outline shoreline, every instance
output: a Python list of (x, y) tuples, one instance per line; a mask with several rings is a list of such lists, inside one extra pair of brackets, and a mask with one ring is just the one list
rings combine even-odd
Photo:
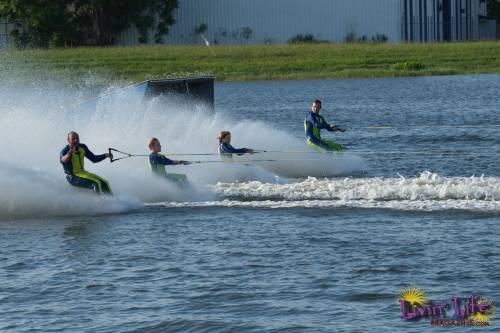
[(469, 43), (425, 44), (313, 44), (279, 45), (217, 46), (210, 48), (198, 46), (148, 46), (126, 47), (89, 47), (58, 49), (0, 49), (0, 68), (2, 76), (24, 78), (28, 80), (53, 78), (68, 83), (77, 83), (83, 80), (123, 83), (138, 82), (148, 79), (213, 74), (217, 82), (242, 82), (280, 80), (309, 80), (363, 78), (385, 78), (480, 74), (500, 74), (500, 42), (473, 42)]

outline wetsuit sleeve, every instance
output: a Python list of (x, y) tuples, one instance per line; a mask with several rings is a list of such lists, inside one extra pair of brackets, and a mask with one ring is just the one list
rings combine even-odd
[(326, 121), (322, 116), (318, 116), (322, 118), (322, 123), (320, 124), (318, 124), (318, 128), (321, 129), (326, 129), (328, 131), (333, 131), (333, 129), (332, 129), (330, 124), (326, 122)]
[(86, 157), (91, 161), (94, 163), (97, 163), (102, 161), (106, 159), (106, 154), (96, 155), (95, 155), (90, 151), (86, 145), (81, 144), (80, 146), (83, 148), (84, 148), (85, 153), (85, 157)]
[(149, 158), (150, 160), (151, 165), (174, 165), (175, 163), (175, 162), (165, 157), (165, 156), (151, 154)]
[(233, 147), (234, 153), (239, 154), (244, 154), (248, 152), (248, 149), (246, 148), (242, 148), (238, 149), (234, 148)]
[(330, 132), (336, 131), (330, 126), (332, 125), (325, 122), (325, 124), (329, 127), (325, 127), (326, 130)]
[(223, 154), (226, 153), (244, 154), (247, 153), (248, 149), (246, 148), (237, 149), (232, 146), (233, 145), (227, 144), (221, 144), (219, 150), (219, 152)]
[(60, 155), (60, 161), (62, 164), (61, 158), (62, 160), (62, 157), (66, 155), (69, 152), (70, 148), (68, 144), (67, 146), (66, 146), (61, 150)]

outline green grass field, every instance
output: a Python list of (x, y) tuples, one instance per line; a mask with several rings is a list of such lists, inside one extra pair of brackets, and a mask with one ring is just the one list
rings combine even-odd
[(15, 75), (17, 70), (34, 76), (41, 75), (74, 82), (86, 77), (97, 77), (102, 80), (120, 82), (133, 82), (151, 78), (169, 77), (187, 74), (211, 73), (220, 81), (346, 78), (358, 78), (491, 73), (500, 73), (500, 42), (480, 42), (476, 43), (422, 44), (318, 44), (251, 46), (218, 46), (210, 49), (199, 46), (156, 46), (27, 50), (0, 50), (0, 65), (3, 75)]

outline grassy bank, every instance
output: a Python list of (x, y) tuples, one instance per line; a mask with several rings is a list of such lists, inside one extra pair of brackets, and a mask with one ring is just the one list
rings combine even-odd
[(103, 80), (122, 81), (139, 81), (149, 78), (165, 77), (175, 73), (213, 73), (218, 81), (241, 81), (252, 80), (386, 77), (459, 74), (500, 73), (500, 42), (481, 42), (476, 43), (424, 44), (328, 44), (306, 45), (240, 46), (218, 46), (211, 49), (197, 46), (155, 46), (32, 50), (0, 50), (0, 58), (3, 74), (19, 71), (40, 75), (50, 75), (67, 80), (73, 80), (83, 77), (98, 77)]

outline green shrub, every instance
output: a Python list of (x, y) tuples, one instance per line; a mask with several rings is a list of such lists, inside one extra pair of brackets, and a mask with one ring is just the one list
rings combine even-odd
[(393, 70), (402, 71), (419, 71), (425, 69), (425, 65), (419, 62), (415, 61), (408, 61), (406, 62), (399, 62), (392, 65), (391, 67)]
[(298, 44), (305, 43), (303, 44), (314, 43), (318, 43), (318, 39), (317, 41), (312, 34), (307, 34), (301, 35), (303, 34), (299, 34), (294, 37), (288, 40), (288, 43), (291, 44)]

